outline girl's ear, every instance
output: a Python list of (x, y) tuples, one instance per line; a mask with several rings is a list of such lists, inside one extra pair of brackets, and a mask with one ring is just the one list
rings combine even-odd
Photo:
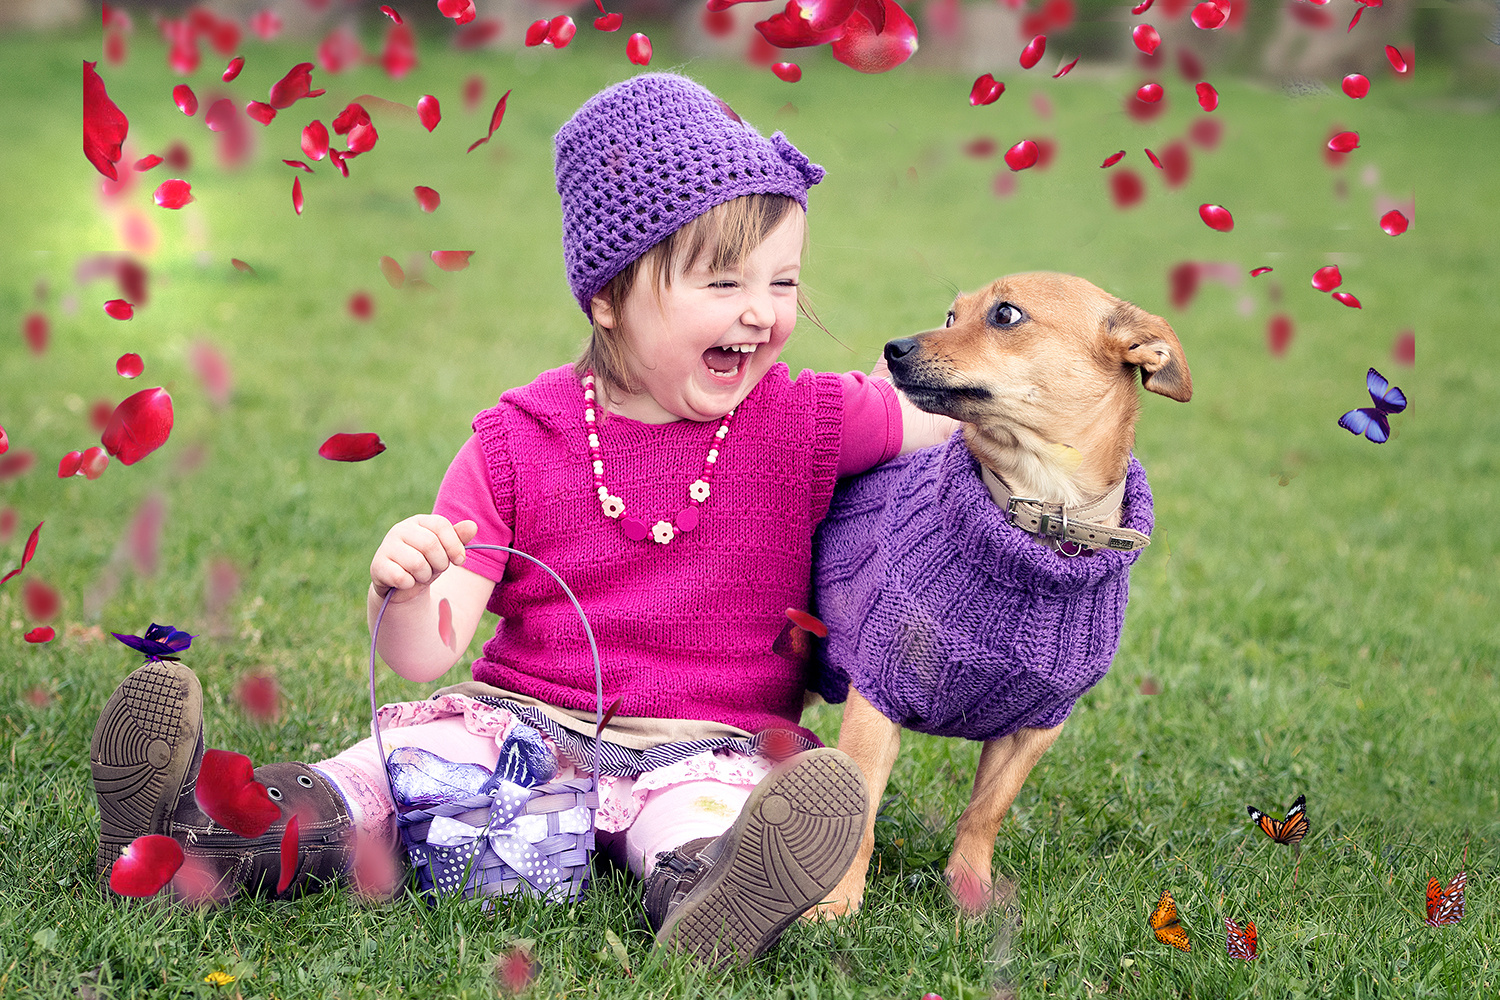
[(593, 320), (603, 328), (613, 330), (616, 326), (616, 317), (610, 290), (607, 286), (596, 294), (590, 301), (590, 307)]

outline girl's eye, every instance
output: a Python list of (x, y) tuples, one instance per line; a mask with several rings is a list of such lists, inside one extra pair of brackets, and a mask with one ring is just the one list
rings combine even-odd
[(1020, 308), (1009, 302), (1001, 302), (991, 308), (988, 318), (991, 324), (1000, 327), (1008, 327), (1016, 325), (1026, 318), (1025, 314)]
[(954, 311), (949, 310), (946, 317), (945, 327), (950, 327), (954, 325), (956, 318)]

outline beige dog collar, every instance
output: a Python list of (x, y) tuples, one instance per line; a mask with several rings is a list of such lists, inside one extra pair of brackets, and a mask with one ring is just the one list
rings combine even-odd
[[(1097, 522), (1119, 508), (1124, 496), (1125, 483), (1123, 479), (1108, 493), (1091, 503), (1066, 509), (1062, 504), (1014, 496), (1000, 478), (986, 466), (981, 465), (981, 478), (996, 504), (1004, 510), (1010, 523), (1024, 531), (1037, 536), (1047, 544), (1057, 546), (1066, 541), (1089, 548), (1131, 552), (1142, 549), (1150, 543), (1150, 536), (1129, 528), (1105, 525)], [(1059, 548), (1062, 554), (1070, 554)]]

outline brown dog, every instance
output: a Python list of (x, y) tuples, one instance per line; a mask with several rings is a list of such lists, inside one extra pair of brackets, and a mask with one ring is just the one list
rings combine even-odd
[[(960, 818), (946, 874), (955, 898), (972, 911), (991, 899), (991, 859), (1002, 821), (1031, 769), (1056, 738), (1074, 701), (1106, 671), (1118, 645), (1129, 563), (1150, 538), (1150, 493), (1131, 453), (1139, 407), (1135, 382), (1175, 400), (1188, 401), (1192, 383), (1181, 345), (1168, 323), (1075, 277), (1051, 272), (1011, 275), (954, 302), (945, 327), (887, 343), (884, 354), (894, 383), (918, 408), (960, 420), (967, 454), (957, 441), (898, 459), (841, 488), (819, 537), (818, 612), (831, 631), (823, 652), (824, 696), (836, 702), (847, 680), (847, 703), (838, 744), (863, 769), (872, 797), (863, 842), (849, 873), (813, 913), (827, 918), (859, 907), (874, 846), (874, 820), (898, 750), (902, 727), (984, 741), (970, 802)], [(1059, 611), (1039, 591), (1066, 589), (1095, 573)], [(1010, 583), (991, 596), (968, 577), (1006, 576)], [(1095, 620), (1099, 634), (1080, 647), (1073, 634)], [(993, 658), (1000, 664), (995, 677), (969, 675)], [(1032, 573), (1048, 573), (1047, 588), (1028, 588)], [(942, 527), (915, 526), (930, 508)], [(1011, 572), (1004, 559), (1042, 566)], [(965, 690), (956, 708), (952, 691)]]

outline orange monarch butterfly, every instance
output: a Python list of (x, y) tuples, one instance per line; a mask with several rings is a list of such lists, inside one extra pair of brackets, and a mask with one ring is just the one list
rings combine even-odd
[(1185, 951), (1191, 951), (1187, 932), (1180, 922), (1175, 902), (1169, 890), (1164, 890), (1159, 902), (1149, 919), (1149, 923), (1159, 941)]
[(1246, 807), (1253, 822), (1257, 823), (1262, 831), (1275, 842), (1291, 846), (1297, 846), (1306, 835), (1309, 829), (1309, 824), (1305, 812), (1305, 795), (1300, 795), (1288, 810), (1284, 820), (1278, 821), (1252, 806)]
[(1256, 929), (1253, 921), (1248, 920), (1243, 928), (1238, 927), (1227, 915), (1224, 919), (1227, 935), (1226, 949), (1229, 957), (1250, 961), (1258, 958)]
[(1430, 926), (1437, 927), (1459, 922), (1464, 914), (1464, 893), (1467, 877), (1466, 871), (1460, 871), (1444, 889), (1437, 878), (1430, 878), (1428, 884), (1426, 898), (1428, 916), (1426, 922)]

